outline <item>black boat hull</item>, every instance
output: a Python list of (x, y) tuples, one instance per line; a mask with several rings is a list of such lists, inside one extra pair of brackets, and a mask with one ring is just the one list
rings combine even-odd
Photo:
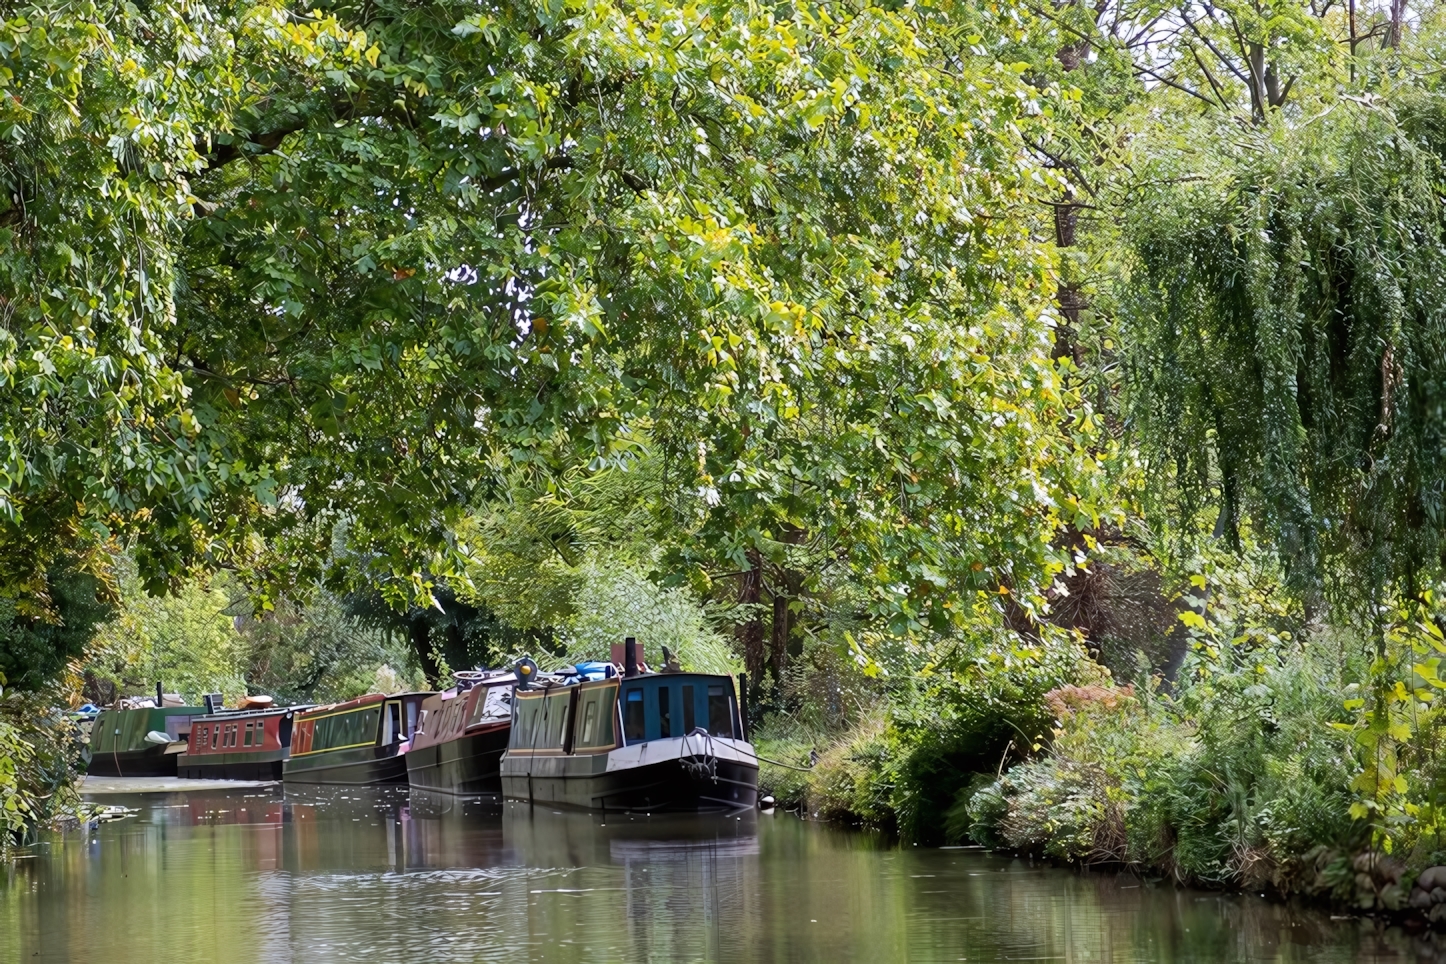
[[(292, 758), (284, 765), (282, 778), (285, 783), (292, 784), (371, 786), (404, 785), (408, 783), (407, 767), (405, 755), (396, 754), (358, 758), (349, 751), (336, 751), (336, 756), (345, 758), (324, 759), (331, 754), (320, 754), (321, 759), (314, 757)], [(368, 747), (368, 754), (376, 752)]]
[(510, 726), (503, 727), (430, 746), (410, 750), (405, 757), (409, 784), (414, 787), (435, 792), (465, 796), (501, 795), (500, 761), (509, 741)]
[(683, 758), (600, 772), (543, 772), (538, 767), (527, 773), (524, 759), (513, 760), (501, 779), (505, 798), (558, 808), (604, 812), (658, 813), (662, 812), (727, 813), (756, 807), (758, 798), (758, 769), (755, 765), (724, 759)]
[(178, 754), (166, 753), (166, 745), (158, 745), (141, 750), (130, 750), (114, 752), (103, 752), (93, 756), (87, 768), (87, 774), (99, 777), (174, 777), (178, 775), (177, 762)]
[(282, 779), (283, 769), (283, 760), (278, 758), (270, 761), (239, 761), (201, 764), (182, 761), (177, 768), (177, 775), (184, 779), (207, 779), (261, 781), (277, 781)]

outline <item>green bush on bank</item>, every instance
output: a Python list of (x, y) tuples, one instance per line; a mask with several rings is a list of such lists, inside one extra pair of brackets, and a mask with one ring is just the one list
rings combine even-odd
[(911, 842), (941, 844), (967, 835), (969, 818), (957, 805), (962, 794), (992, 780), (1010, 761), (1024, 758), (1047, 737), (1049, 721), (1044, 694), (1070, 681), (1104, 672), (1087, 660), (1072, 639), (1056, 635), (1041, 643), (1001, 634), (957, 641), (951, 660), (922, 667), (896, 666), (892, 681), (880, 687), (878, 698), (833, 730), (811, 723), (806, 705), (798, 714), (772, 716), (757, 727), (753, 737), (761, 757), (801, 766), (817, 751), (817, 764), (807, 773), (764, 764), (761, 775), (764, 791), (773, 795), (781, 806), (802, 809), (819, 818), (893, 831)]
[(1286, 639), (1270, 649), (1241, 646), (1218, 656), (1196, 653), (1174, 695), (1149, 687), (1067, 687), (1048, 695), (1057, 722), (1049, 751), (974, 792), (965, 803), (973, 839), (985, 845), (1031, 851), (1071, 861), (1127, 863), (1183, 881), (1302, 890), (1316, 874), (1305, 857), (1317, 848), (1345, 853), (1370, 842), (1369, 825), (1351, 818), (1352, 782), (1359, 768), (1348, 738), (1330, 723), (1344, 723), (1347, 677), (1335, 651)]

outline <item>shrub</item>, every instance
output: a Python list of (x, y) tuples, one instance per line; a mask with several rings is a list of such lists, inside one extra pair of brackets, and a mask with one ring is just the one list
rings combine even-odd
[(1178, 879), (1259, 886), (1279, 886), (1312, 847), (1346, 848), (1360, 843), (1361, 827), (1350, 819), (1350, 783), (1355, 767), (1344, 737), (1328, 724), (1341, 713), (1344, 688), (1326, 653), (1284, 638), (1271, 648), (1245, 647), (1219, 655), (1201, 652), (1194, 658), (1174, 697), (1149, 688), (1065, 687), (1047, 694), (1045, 701), (1059, 716), (1048, 754), (1016, 767), (960, 804), (967, 812), (972, 838), (981, 843), (1033, 851), (1069, 860), (1126, 862), (1168, 873)]

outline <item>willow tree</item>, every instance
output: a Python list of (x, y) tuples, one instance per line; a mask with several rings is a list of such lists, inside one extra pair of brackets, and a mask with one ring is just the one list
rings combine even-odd
[(1246, 516), (1272, 538), (1300, 591), (1373, 606), (1388, 588), (1415, 594), (1441, 574), (1446, 546), (1446, 276), (1446, 215), (1442, 206), (1442, 101), (1432, 90), (1394, 90), (1392, 101), (1340, 99), (1315, 116), (1256, 130), (1215, 131), (1192, 142), (1205, 151), (1168, 141), (1146, 176), (1156, 181), (1127, 221), (1134, 260), (1125, 295), (1135, 408), (1143, 441), (1175, 468), (1194, 504), (1215, 499), (1222, 532), (1231, 533)]
[[(881, 613), (947, 619), (956, 588), (1032, 587), (1058, 566), (1043, 538), (1063, 516), (1089, 515), (1091, 462), (1058, 427), (1066, 419), (1042, 321), (1050, 256), (1033, 237), (1026, 193), (1045, 177), (1023, 156), (1022, 129), (1043, 121), (1047, 96), (967, 38), (946, 6), (893, 8), (557, 0), (487, 4), (385, 0), (300, 11), (282, 3), (33, 5), (13, 14), (0, 31), (0, 167), (9, 199), (0, 224), (0, 276), (4, 277), (3, 496), (6, 591), (30, 589), (53, 547), (127, 539), (152, 585), (191, 565), (261, 565), (281, 584), (315, 577), (324, 558), (366, 559), (366, 576), (425, 598), (428, 572), (446, 575), (467, 548), (452, 535), (461, 513), (520, 471), (544, 478), (565, 466), (626, 466), (645, 443), (661, 454), (686, 535), (682, 561), (723, 565), (775, 547), (789, 528), (809, 533), (875, 590)], [(340, 521), (356, 553), (321, 553)], [(258, 535), (277, 550), (257, 560)]]

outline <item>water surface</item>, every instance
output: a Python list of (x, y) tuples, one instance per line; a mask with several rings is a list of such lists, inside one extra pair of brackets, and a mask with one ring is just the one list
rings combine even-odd
[(459, 802), (406, 790), (252, 790), (105, 798), (140, 809), (134, 817), (55, 837), (0, 872), (0, 962), (247, 962), (708, 962), (1110, 962), (1400, 962), (1442, 959), (1429, 939), (1255, 898), (1180, 890), (1117, 875), (1085, 875), (973, 850), (903, 847), (877, 836), (833, 829), (785, 815), (679, 819), (602, 817)]

